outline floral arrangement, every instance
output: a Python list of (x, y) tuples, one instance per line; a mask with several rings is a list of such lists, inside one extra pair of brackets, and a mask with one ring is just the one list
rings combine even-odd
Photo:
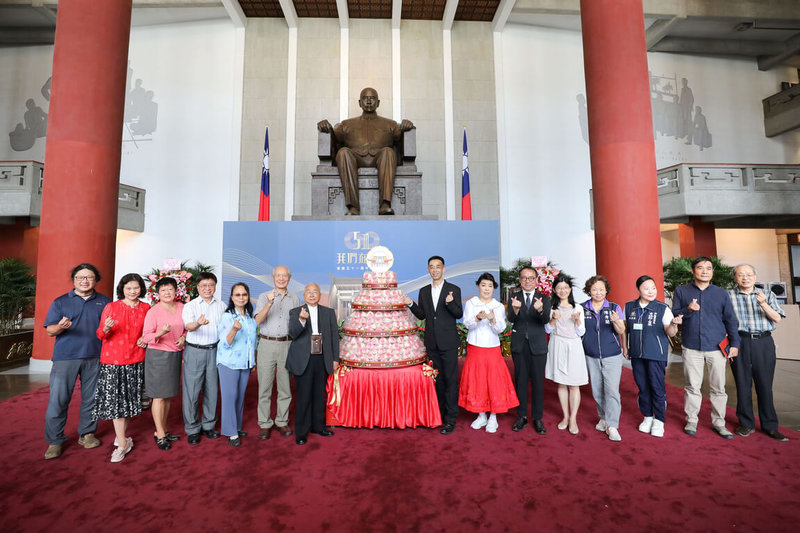
[(156, 303), (160, 300), (155, 287), (158, 281), (166, 277), (171, 277), (177, 281), (176, 301), (187, 303), (192, 299), (187, 290), (187, 283), (193, 275), (185, 270), (168, 270), (160, 269), (157, 273), (153, 273), (148, 276), (150, 283), (147, 293), (149, 299), (152, 303)]
[(560, 271), (552, 266), (551, 263), (543, 267), (536, 267), (536, 269), (538, 276), (537, 284), (535, 290), (550, 296), (552, 292), (552, 286), (553, 282)]
[(508, 294), (518, 287), (518, 280), (520, 272), (523, 268), (533, 268), (537, 271), (538, 279), (535, 289), (543, 294), (550, 295), (552, 291), (552, 284), (556, 276), (561, 273), (563, 274), (562, 270), (556, 268), (556, 264), (548, 260), (544, 266), (532, 266), (532, 258), (520, 258), (514, 262), (511, 268), (500, 267), (500, 273), (501, 301), (507, 303)]
[(189, 266), (186, 262), (182, 262), (175, 268), (155, 268), (146, 277), (150, 284), (147, 293), (148, 298), (152, 304), (159, 302), (159, 298), (155, 288), (156, 283), (161, 279), (165, 277), (170, 277), (176, 280), (177, 284), (176, 301), (187, 303), (192, 299), (198, 296), (196, 285), (196, 275), (201, 272), (213, 272), (213, 267), (198, 262), (193, 266)]

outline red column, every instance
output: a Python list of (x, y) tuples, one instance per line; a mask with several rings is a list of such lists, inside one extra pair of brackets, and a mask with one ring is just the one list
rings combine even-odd
[(705, 256), (712, 257), (717, 255), (716, 244), (715, 227), (713, 222), (703, 222), (697, 217), (690, 217), (689, 224), (679, 224), (679, 234), (680, 256), (687, 257)]
[(594, 209), (596, 261), (597, 272), (607, 277), (612, 287), (612, 298), (619, 303), (636, 296), (635, 279), (645, 273), (654, 278), (658, 287), (663, 288), (660, 226), (656, 182), (656, 170), (642, 0), (580, 0), (589, 129)]
[(51, 98), (48, 124), (39, 247), (33, 358), (51, 359), (53, 341), (43, 330), (44, 319), (53, 299), (71, 289), (70, 270), (81, 262), (92, 262), (101, 272), (103, 280), (98, 287), (100, 292), (112, 297), (114, 268), (122, 126), (126, 86), (127, 60), (132, 0), (99, 1), (95, 0), (59, 0), (53, 63)]

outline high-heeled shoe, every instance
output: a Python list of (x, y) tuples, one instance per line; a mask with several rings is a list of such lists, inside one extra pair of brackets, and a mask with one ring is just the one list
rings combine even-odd
[(574, 432), (572, 427), (569, 427), (569, 433), (573, 435), (577, 435), (579, 432), (579, 430), (577, 426), (576, 426), (574, 430)]
[(567, 429), (568, 425), (568, 423), (561, 422), (557, 425), (557, 429), (562, 430), (563, 430)]
[(171, 449), (171, 444), (167, 437), (164, 437), (160, 439), (157, 439), (156, 443), (158, 448), (162, 450), (167, 450)]

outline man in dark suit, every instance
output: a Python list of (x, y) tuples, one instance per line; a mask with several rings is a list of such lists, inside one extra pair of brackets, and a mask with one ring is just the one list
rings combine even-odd
[(286, 367), (295, 377), (296, 389), (296, 405), (295, 426), (296, 444), (301, 445), (306, 444), (309, 431), (325, 437), (332, 436), (334, 432), (325, 426), (326, 381), (328, 375), (338, 369), (339, 353), (339, 340), (337, 319), (334, 310), (318, 304), (320, 297), (320, 288), (316, 283), (310, 283), (305, 286), (304, 295), (305, 304), (289, 311), (289, 335), (292, 339), (287, 356)]
[(444, 280), (443, 275), (445, 271), (444, 260), (441, 256), (432, 256), (428, 261), (428, 271), (433, 282), (419, 290), (419, 306), (406, 296), (405, 300), (415, 317), (426, 321), (424, 341), (427, 353), (438, 373), (435, 385), (443, 423), (441, 434), (449, 434), (454, 431), (458, 410), (458, 350), (460, 342), (455, 321), (463, 316), (460, 288)]
[(519, 279), (521, 290), (511, 292), (508, 320), (512, 323), (511, 348), (514, 365), (516, 390), (519, 402), (518, 416), (512, 427), (513, 431), (521, 431), (527, 424), (528, 394), (528, 384), (532, 382), (532, 414), (534, 430), (539, 434), (545, 434), (546, 430), (542, 421), (543, 411), (543, 381), (548, 347), (544, 327), (550, 318), (551, 306), (550, 298), (535, 290), (538, 275), (532, 267), (525, 267), (520, 272)]

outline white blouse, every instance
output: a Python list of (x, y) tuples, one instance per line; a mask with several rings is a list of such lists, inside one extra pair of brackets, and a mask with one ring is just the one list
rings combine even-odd
[[(494, 299), (488, 303), (484, 303), (476, 296), (469, 299), (466, 303), (464, 308), (463, 323), (468, 329), (467, 342), (475, 346), (486, 348), (496, 347), (501, 344), (498, 335), (506, 328), (505, 309), (501, 303)], [(481, 311), (494, 312), (495, 324), (491, 325), (488, 319), (478, 320), (475, 318)]]

